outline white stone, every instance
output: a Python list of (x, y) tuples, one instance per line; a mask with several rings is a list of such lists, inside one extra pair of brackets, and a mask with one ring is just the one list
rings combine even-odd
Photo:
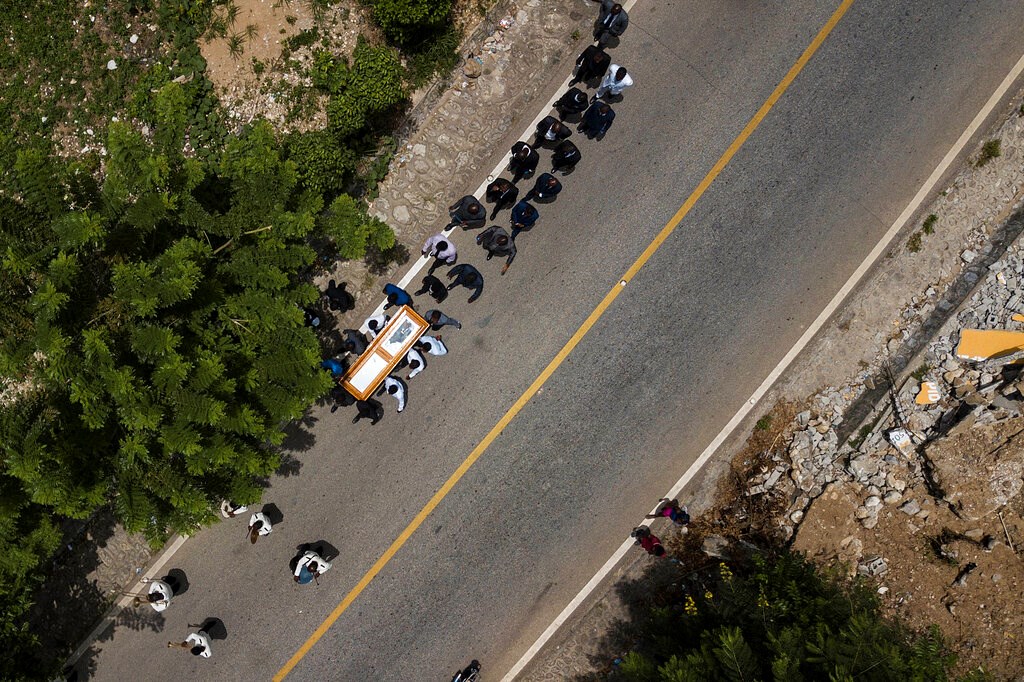
[(117, 69), (118, 67), (116, 60), (112, 59), (107, 62), (106, 68), (112, 71)]
[(129, 39), (131, 44), (135, 44), (139, 41), (139, 36), (136, 34), (132, 34)]

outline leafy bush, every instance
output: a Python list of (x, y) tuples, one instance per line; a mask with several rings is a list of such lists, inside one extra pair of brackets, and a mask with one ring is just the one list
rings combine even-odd
[(337, 94), (345, 85), (348, 79), (349, 71), (347, 60), (338, 57), (326, 50), (319, 50), (314, 53), (313, 62), (310, 72), (313, 85), (320, 90), (332, 94)]
[(425, 32), (432, 32), (440, 28), (449, 17), (452, 5), (451, 0), (370, 0), (373, 18), (388, 38), (399, 44), (409, 44), (422, 37)]
[(295, 163), (299, 173), (299, 178), (304, 187), (332, 198), (343, 190), (356, 165), (357, 157), (355, 152), (341, 145), (331, 132), (324, 130), (291, 134), (286, 143), (288, 158)]
[(437, 74), (447, 74), (457, 66), (459, 62), (458, 50), (461, 38), (459, 32), (453, 27), (449, 26), (445, 30), (434, 35), (424, 43), (422, 47), (406, 50), (409, 79), (414, 87), (419, 87), (425, 84)]
[(403, 70), (397, 53), (392, 48), (371, 46), (364, 40), (359, 40), (353, 54), (353, 63), (346, 85), (340, 94), (332, 97), (327, 107), (329, 129), (341, 139), (353, 136), (364, 129), (372, 117), (388, 110), (406, 99), (403, 81)]
[(824, 575), (799, 555), (786, 554), (770, 560), (755, 555), (752, 566), (730, 568), (724, 563), (712, 574), (695, 577), (675, 608), (656, 608), (640, 626), (638, 649), (627, 655), (619, 669), (625, 679), (634, 682), (726, 680), (849, 680), (858, 679), (924, 682), (947, 680), (946, 671), (956, 660), (945, 649), (936, 627), (917, 637), (881, 617), (876, 595), (864, 584), (847, 585)]

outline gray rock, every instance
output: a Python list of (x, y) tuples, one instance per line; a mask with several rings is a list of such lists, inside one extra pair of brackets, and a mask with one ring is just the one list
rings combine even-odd
[(967, 530), (964, 534), (967, 538), (975, 542), (980, 543), (984, 537), (984, 531), (978, 528)]
[(879, 463), (877, 459), (867, 454), (862, 454), (852, 459), (847, 468), (851, 475), (857, 480), (865, 480), (876, 473), (879, 468)]
[(720, 535), (708, 535), (705, 539), (702, 545), (702, 551), (709, 556), (717, 558), (725, 558), (730, 544), (728, 539)]
[(914, 499), (912, 499), (899, 506), (899, 510), (910, 516), (917, 514), (921, 511), (921, 505)]
[(972, 250), (968, 249), (961, 253), (961, 258), (964, 262), (969, 264), (973, 262), (977, 258), (978, 254)]
[(885, 484), (892, 489), (901, 493), (905, 490), (907, 484), (892, 473), (887, 473), (885, 479)]
[(888, 568), (887, 564), (883, 558), (877, 555), (873, 555), (868, 557), (864, 557), (858, 564), (857, 572), (861, 575), (865, 576), (876, 577), (880, 576), (886, 573)]
[(855, 517), (860, 520), (867, 518), (873, 515), (872, 510), (864, 506), (859, 506), (855, 511)]
[(882, 506), (882, 500), (876, 495), (870, 495), (864, 502), (864, 507), (871, 509), (877, 508)]
[(798, 424), (802, 427), (806, 427), (808, 424), (810, 419), (811, 413), (809, 410), (805, 410), (805, 411), (798, 413), (796, 417)]
[(878, 516), (877, 515), (871, 516), (861, 520), (861, 523), (864, 528), (869, 530), (874, 528), (878, 522)]
[(789, 519), (795, 524), (799, 524), (804, 517), (805, 513), (803, 510), (798, 509), (791, 513)]
[(895, 504), (899, 502), (902, 498), (902, 494), (898, 491), (892, 490), (885, 494), (883, 501), (887, 504)]

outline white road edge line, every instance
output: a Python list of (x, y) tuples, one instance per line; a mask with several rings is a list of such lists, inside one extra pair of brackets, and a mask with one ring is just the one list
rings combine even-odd
[[(66, 661), (65, 667), (73, 665), (117, 616), (120, 610), (127, 606), (132, 598), (124, 597), (110, 607), (101, 621)], [(538, 124), (553, 108), (555, 101), (563, 92), (572, 76), (571, 72), (541, 110), (524, 130), (518, 139), (525, 141), (531, 137)], [(165, 548), (156, 561), (144, 574), (143, 579), (152, 578), (183, 545), (189, 536), (179, 536)], [(412, 264), (409, 270), (396, 285), (404, 289), (432, 259), (422, 256)], [(488, 184), (504, 170), (510, 160), (511, 152), (508, 152), (476, 190), (475, 196), (483, 197)], [(382, 313), (387, 299), (383, 299), (369, 316), (371, 317)], [(139, 591), (144, 583), (141, 578), (131, 587), (130, 592), (135, 593)], [(636, 0), (628, 0), (621, 5), (628, 10)], [(449, 237), (458, 227), (441, 231)], [(368, 329), (364, 321), (359, 330), (365, 333)]]
[[(947, 153), (910, 202), (882, 238), (805, 332), (739, 410), (669, 491), (665, 496), (671, 499), (677, 497), (684, 487), (730, 435), (838, 308), (900, 231), (903, 226), (920, 207), (938, 182), (1024, 70), (1024, 54), (1018, 61), (953, 146)], [(613, 569), (634, 543), (632, 538), (624, 542), (555, 619), (503, 678), (501, 682), (511, 682), (526, 666)]]

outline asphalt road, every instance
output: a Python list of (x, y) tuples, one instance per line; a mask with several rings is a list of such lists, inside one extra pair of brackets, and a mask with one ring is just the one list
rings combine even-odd
[[(703, 198), (543, 387), (401, 550), (296, 667), (289, 680), (443, 680), (472, 657), (482, 660), (488, 679), (498, 679), (575, 594), (753, 391), (874, 245), (1020, 55), (1019, 27), (1024, 24), (1024, 4), (988, 2), (871, 2), (859, 0)], [(267, 680), (289, 659), (554, 356), (710, 169), (833, 12), (839, 3), (722, 1), (713, 3), (639, 1), (613, 60), (628, 65), (636, 80), (604, 141), (579, 143), (584, 159), (556, 203), (541, 207), (541, 223), (519, 239), (520, 255), (505, 278), (460, 234), (462, 260), (476, 263), (488, 278), (482, 298), (468, 307), (460, 290), (442, 308), (464, 322), (464, 329), (442, 332), (451, 351), (410, 382), (410, 407), (375, 426), (350, 424), (351, 412), (314, 410), (305, 435), (295, 436), (297, 473), (274, 481), (264, 500), (281, 508), (285, 521), (254, 547), (244, 537), (245, 519), (222, 523), (188, 541), (170, 564), (185, 571), (191, 587), (160, 617), (127, 618), (87, 656), (98, 680)], [(341, 551), (318, 587), (293, 584), (288, 566), (298, 544), (322, 539)], [(208, 616), (222, 618), (229, 634), (207, 661), (164, 647)], [(551, 92), (561, 83), (564, 74), (552, 74)]]

